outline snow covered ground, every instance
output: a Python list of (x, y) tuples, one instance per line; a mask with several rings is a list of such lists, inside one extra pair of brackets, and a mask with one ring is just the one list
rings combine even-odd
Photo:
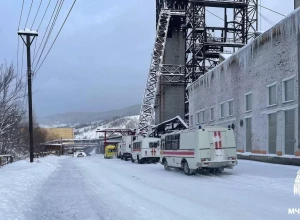
[[(146, 164), (142, 165), (115, 159), (105, 160), (102, 156), (96, 155), (92, 157), (56, 159), (52, 157), (41, 159), (41, 163), (30, 165), (26, 162), (19, 162), (7, 166), (0, 170), (0, 219), (83, 219), (144, 220), (157, 219), (166, 220), (170, 219), (191, 220), (202, 219), (219, 220), (288, 219), (299, 219), (300, 215), (288, 215), (288, 208), (300, 208), (300, 197), (293, 194), (293, 187), (298, 167), (268, 164), (257, 162), (240, 160), (238, 166), (234, 169), (218, 175), (204, 175), (188, 176), (176, 171), (165, 171), (161, 164)], [(28, 199), (31, 194), (34, 199)]]
[(0, 220), (13, 219), (27, 219), (24, 215), (26, 211), (31, 211), (31, 203), (33, 202), (34, 198), (42, 189), (44, 182), (48, 179), (52, 172), (60, 166), (59, 163), (60, 160), (67, 157), (63, 157), (49, 156), (48, 157), (39, 159), (39, 162), (30, 163), (29, 160), (24, 160), (13, 163), (5, 166), (0, 169)]

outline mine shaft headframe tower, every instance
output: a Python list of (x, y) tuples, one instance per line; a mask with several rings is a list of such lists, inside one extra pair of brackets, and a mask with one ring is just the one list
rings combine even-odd
[[(219, 58), (222, 53), (232, 53), (243, 47), (246, 44), (254, 37), (258, 27), (258, 0), (186, 0), (185, 20), (186, 24), (186, 76), (186, 84), (192, 83), (215, 66), (219, 64)], [(218, 26), (211, 26), (207, 25), (207, 14), (211, 14), (210, 9), (213, 8), (220, 8), (224, 9), (224, 18), (219, 17), (223, 20), (223, 25)], [(188, 94), (186, 93), (185, 107), (186, 115), (185, 121), (188, 121), (189, 112), (188, 109)], [(215, 36), (215, 32), (218, 32), (220, 36)]]
[[(250, 39), (254, 38), (254, 34), (257, 29), (257, 0), (189, 0), (186, 7), (186, 58), (187, 76), (192, 81), (194, 81), (209, 70), (216, 66), (219, 62), (219, 55), (222, 53), (231, 53), (247, 44)], [(209, 12), (208, 8), (223, 8), (224, 12), (223, 25), (218, 27), (213, 27), (206, 24), (207, 15)], [(229, 19), (228, 9), (233, 9), (233, 14), (231, 17), (234, 19)], [(212, 36), (215, 31), (220, 31), (222, 36)], [(233, 50), (226, 51), (225, 48), (230, 48)]]

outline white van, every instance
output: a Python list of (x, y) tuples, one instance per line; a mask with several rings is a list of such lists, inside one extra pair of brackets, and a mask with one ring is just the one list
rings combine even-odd
[(179, 168), (183, 170), (186, 175), (190, 175), (200, 171), (221, 172), (226, 168), (231, 169), (237, 164), (237, 156), (235, 139), (233, 130), (229, 128), (211, 126), (192, 130), (185, 130), (163, 135), (161, 137), (161, 163), (167, 171), (171, 168)]
[(160, 148), (159, 150), (160, 139), (158, 138), (147, 137), (143, 138), (144, 137), (138, 137), (137, 140), (134, 141), (132, 145), (132, 162), (135, 162), (136, 159), (139, 164), (140, 164), (145, 162), (150, 163), (150, 162), (155, 163), (159, 162), (160, 158)]
[(136, 136), (132, 136), (128, 135), (130, 136), (123, 136), (122, 138), (122, 142), (119, 143), (118, 146), (120, 150), (119, 149), (120, 155), (120, 157), (123, 161), (123, 158), (126, 162), (128, 159), (129, 158), (131, 158), (131, 147), (132, 143), (136, 138)]

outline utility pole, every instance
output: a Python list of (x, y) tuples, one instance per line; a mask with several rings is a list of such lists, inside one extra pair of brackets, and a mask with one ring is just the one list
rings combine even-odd
[[(31, 60), (31, 55), (30, 48), (33, 41), (38, 35), (38, 33), (29, 29), (24, 29), (26, 30), (20, 30), (18, 31), (18, 35), (21, 36), (21, 37), (23, 41), (26, 46), (27, 50), (27, 68), (28, 88), (28, 95), (29, 115), (29, 129), (30, 143), (29, 141), (30, 147), (29, 149), (30, 153), (30, 162), (31, 164), (34, 160), (33, 138), (33, 124), (32, 105), (32, 79)], [(23, 37), (24, 35), (26, 38), (26, 42)], [(33, 37), (31, 41), (31, 36)]]

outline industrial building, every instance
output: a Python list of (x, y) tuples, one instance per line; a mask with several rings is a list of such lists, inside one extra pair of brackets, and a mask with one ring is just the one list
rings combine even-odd
[(47, 133), (47, 141), (51, 141), (59, 139), (74, 139), (74, 128), (43, 128)]
[(234, 128), (238, 150), (241, 153), (246, 153), (263, 155), (270, 154), (271, 157), (300, 156), (299, 141), (299, 96), (299, 61), (300, 45), (299, 40), (300, 10), (298, 8), (279, 23), (261, 35), (225, 60), (220, 64), (205, 74), (189, 85), (188, 89), (189, 95), (189, 125), (192, 129), (202, 125), (217, 125), (230, 126)]

